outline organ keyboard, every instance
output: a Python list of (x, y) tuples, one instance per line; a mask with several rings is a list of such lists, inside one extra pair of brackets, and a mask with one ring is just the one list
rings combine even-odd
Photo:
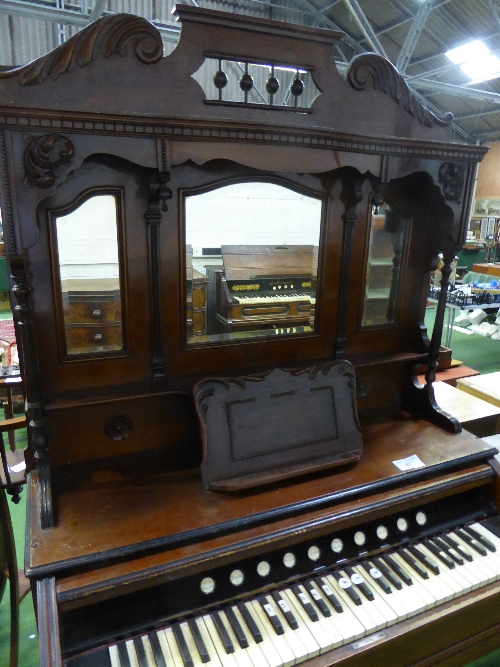
[[(500, 518), (489, 503), (471, 503), (470, 493), (449, 502), (416, 507), (411, 513), (387, 517), (374, 525), (353, 527), (347, 531), (302, 544), (282, 555), (283, 564), (292, 573), (287, 581), (269, 585), (257, 592), (229, 602), (221, 600), (196, 614), (182, 614), (163, 627), (153, 628), (68, 659), (67, 667), (202, 667), (289, 667), (343, 646), (354, 652), (384, 639), (386, 629), (431, 610), (439, 611), (442, 605), (484, 588), (500, 579)], [(212, 594), (225, 576), (234, 587), (243, 585), (250, 563), (237, 563), (232, 570), (227, 568), (211, 576), (197, 577), (200, 589), (206, 595)], [(310, 572), (294, 575), (297, 553), (307, 555)], [(264, 556), (254, 567), (262, 572), (271, 570), (271, 566)], [(329, 657), (329, 664), (343, 664), (341, 654), (338, 660), (334, 651)], [(397, 533), (400, 540), (396, 544), (387, 539)], [(358, 552), (357, 558), (344, 557), (354, 550)], [(463, 516), (458, 515), (469, 502), (469, 510)]]
[[(339, 32), (188, 6), (177, 6), (182, 38), (166, 58), (157, 27), (132, 14), (105, 15), (32, 64), (0, 71), (0, 201), (28, 414), (26, 571), (35, 593), (42, 667), (288, 667), (299, 662), (311, 667), (459, 667), (500, 646), (499, 530), (500, 472), (495, 449), (461, 429), (457, 419), (440, 408), (433, 393), (451, 266), (467, 225), (477, 165), (488, 149), (452, 139), (449, 117), (436, 115), (415, 98), (392, 63), (372, 53), (355, 56), (342, 79), (332, 59)], [(120, 332), (113, 345), (70, 345), (64, 287), (69, 279), (102, 294), (111, 279)], [(423, 320), (430, 274), (442, 254), (442, 280), (433, 333), (429, 336)], [(390, 292), (390, 305), (371, 313), (370, 293), (379, 288)], [(268, 91), (293, 78), (289, 90), (256, 99), (253, 85)], [(425, 385), (416, 381), (416, 368), (426, 365)], [(234, 62), (246, 73), (236, 82)], [(211, 465), (204, 489), (201, 471)]]

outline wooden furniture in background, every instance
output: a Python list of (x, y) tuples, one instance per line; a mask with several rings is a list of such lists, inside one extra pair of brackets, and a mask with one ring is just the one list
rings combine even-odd
[[(0, 393), (5, 392), (6, 401), (3, 402), (4, 415), (6, 420), (14, 419), (14, 414), (13, 391), (18, 396), (23, 393), (23, 384), (21, 376), (4, 376), (0, 378)], [(13, 453), (16, 449), (15, 440), (15, 430), (13, 429), (7, 431), (10, 448)]]
[(496, 276), (500, 276), (500, 264), (481, 263), (477, 263), (472, 265), (472, 271), (477, 273), (491, 275)]
[(468, 378), (464, 378), (457, 381), (457, 387), (463, 391), (469, 394), (479, 398), (495, 406), (500, 407), (500, 372), (497, 372)]

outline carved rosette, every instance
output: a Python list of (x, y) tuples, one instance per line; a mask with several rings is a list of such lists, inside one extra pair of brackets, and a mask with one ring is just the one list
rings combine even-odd
[(423, 126), (430, 127), (434, 124), (441, 126), (449, 126), (453, 120), (453, 114), (448, 113), (441, 118), (420, 102), (392, 63), (385, 58), (373, 53), (357, 55), (351, 62), (347, 75), (348, 82), (354, 89), (360, 91), (372, 86), (375, 90), (379, 89), (390, 96), (394, 101), (403, 106), (408, 113), (417, 119)]
[(70, 140), (59, 134), (54, 134), (50, 135), (43, 135), (32, 140), (26, 149), (24, 157), (25, 175), (26, 180), (29, 184), (43, 188), (49, 188), (54, 184), (56, 177), (55, 171), (59, 166), (69, 163), (73, 157), (74, 153), (74, 147)]
[(147, 20), (131, 14), (116, 14), (99, 19), (75, 35), (66, 42), (48, 54), (24, 66), (0, 71), (0, 79), (18, 78), (20, 84), (24, 86), (43, 82), (47, 78), (57, 79), (61, 73), (70, 72), (75, 66), (84, 67), (101, 55), (106, 58), (113, 55), (126, 56), (131, 45), (133, 47), (136, 57), (145, 64), (157, 63), (163, 57), (163, 43), (159, 31)]

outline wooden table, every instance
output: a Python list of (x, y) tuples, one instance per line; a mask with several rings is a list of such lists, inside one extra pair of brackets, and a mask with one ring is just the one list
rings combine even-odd
[[(444, 382), (437, 382), (433, 383), (436, 401), (440, 408), (458, 419), (462, 427), (479, 437), (491, 436), (500, 433), (500, 407), (459, 389), (459, 384), (467, 380), (458, 380), (456, 388)], [(484, 376), (475, 376), (472, 380)]]
[(494, 263), (496, 264), (488, 263), (478, 263), (473, 265), (471, 271), (473, 272), (479, 273), (496, 276), (500, 276), (500, 263)]
[(473, 377), (463, 378), (457, 381), (457, 388), (469, 394), (500, 408), (500, 372), (496, 372)]

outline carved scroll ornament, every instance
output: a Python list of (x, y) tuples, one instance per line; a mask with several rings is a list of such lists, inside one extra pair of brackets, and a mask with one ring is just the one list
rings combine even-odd
[(60, 166), (70, 162), (74, 154), (74, 147), (70, 140), (59, 134), (54, 134), (50, 135), (43, 135), (32, 140), (26, 149), (24, 157), (25, 175), (26, 180), (29, 184), (37, 186), (41, 188), (49, 188), (54, 184), (56, 177), (55, 170)]
[(98, 58), (99, 54), (107, 58), (113, 55), (125, 56), (130, 45), (133, 45), (136, 56), (144, 64), (152, 64), (159, 61), (163, 54), (163, 45), (160, 33), (156, 27), (143, 18), (129, 14), (117, 14), (102, 18), (91, 24), (54, 50), (29, 64), (0, 72), (0, 79), (18, 78), (20, 84), (24, 86), (43, 82), (46, 78), (50, 77), (55, 80), (62, 72), (69, 72), (77, 65), (82, 68)]
[(354, 89), (360, 91), (366, 89), (371, 84), (374, 89), (379, 89), (390, 96), (397, 104), (402, 104), (406, 111), (418, 120), (424, 126), (431, 127), (433, 123), (440, 126), (449, 126), (453, 120), (453, 114), (447, 113), (442, 118), (438, 116), (420, 102), (392, 63), (383, 57), (373, 53), (357, 55), (352, 61), (347, 74), (347, 80)]

